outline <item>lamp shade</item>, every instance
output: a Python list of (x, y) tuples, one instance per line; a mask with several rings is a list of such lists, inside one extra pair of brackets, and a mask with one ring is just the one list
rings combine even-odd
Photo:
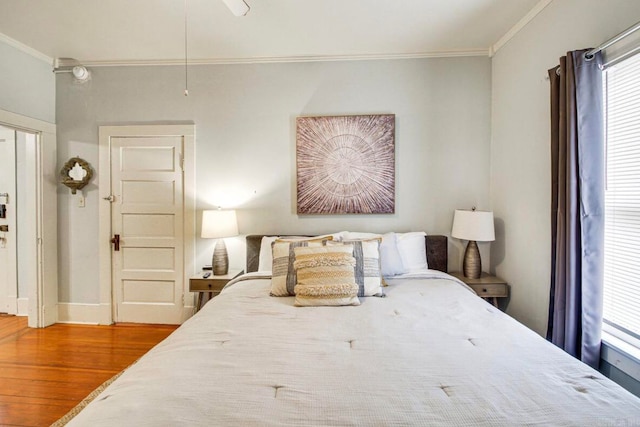
[(234, 236), (238, 235), (238, 230), (237, 219), (235, 210), (204, 210), (202, 217), (202, 227), (201, 238), (221, 238)]
[(489, 211), (466, 210), (455, 210), (451, 236), (456, 238), (471, 241), (494, 241), (495, 237), (493, 213)]

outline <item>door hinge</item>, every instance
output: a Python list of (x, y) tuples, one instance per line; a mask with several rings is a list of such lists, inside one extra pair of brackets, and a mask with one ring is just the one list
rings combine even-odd
[(181, 153), (180, 155), (180, 167), (183, 171), (184, 169), (184, 157)]

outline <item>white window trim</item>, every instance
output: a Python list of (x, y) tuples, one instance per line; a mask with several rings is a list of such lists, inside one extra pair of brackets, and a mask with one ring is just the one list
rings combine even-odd
[[(640, 346), (635, 338), (618, 330), (610, 325), (603, 325), (602, 338), (601, 359), (618, 369), (635, 380), (640, 382)], [(632, 340), (633, 344), (626, 339)]]
[(615, 327), (608, 324), (603, 324), (602, 331), (602, 341), (626, 353), (631, 357), (633, 357), (640, 363), (640, 340), (622, 331)]

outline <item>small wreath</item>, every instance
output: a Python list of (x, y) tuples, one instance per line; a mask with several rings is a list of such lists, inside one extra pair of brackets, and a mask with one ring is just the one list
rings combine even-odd
[(72, 190), (72, 194), (76, 194), (77, 189), (81, 189), (87, 185), (93, 176), (93, 172), (91, 167), (88, 162), (78, 157), (73, 157), (66, 162), (60, 173), (61, 183), (68, 187)]

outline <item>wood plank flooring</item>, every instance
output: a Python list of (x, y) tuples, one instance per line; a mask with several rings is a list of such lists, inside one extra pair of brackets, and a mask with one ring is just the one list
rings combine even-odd
[(27, 317), (21, 317), (0, 315), (0, 426), (48, 426), (64, 415), (99, 385), (128, 366), (176, 329), (175, 325), (120, 324), (111, 326), (95, 326), (56, 324), (44, 329), (27, 328)]

